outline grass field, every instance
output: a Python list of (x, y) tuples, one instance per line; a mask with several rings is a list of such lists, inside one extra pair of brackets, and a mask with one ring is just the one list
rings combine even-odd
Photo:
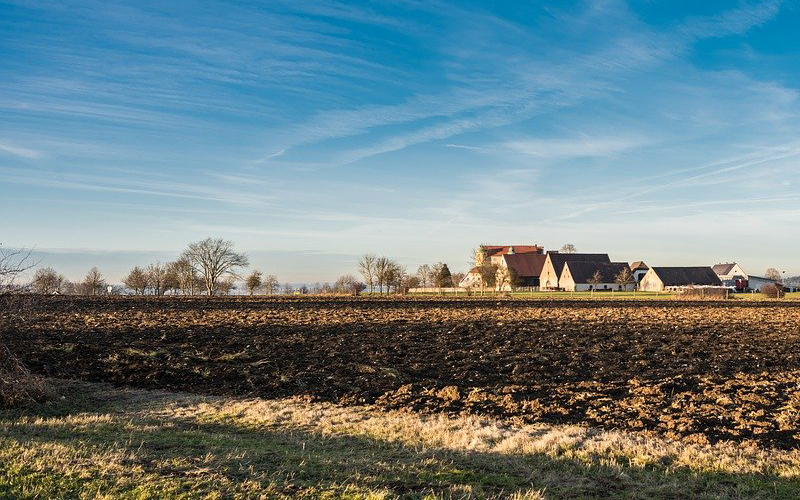
[(386, 499), (390, 498), (647, 499), (795, 499), (800, 497), (800, 457), (796, 451), (778, 451), (730, 444), (688, 445), (636, 434), (568, 426), (512, 426), (481, 417), (422, 416), (406, 412), (385, 412), (362, 406), (345, 407), (296, 399), (270, 400), (205, 397), (189, 394), (117, 389), (101, 384), (54, 381), (56, 396), (51, 402), (14, 410), (0, 410), (0, 498), (309, 498)]

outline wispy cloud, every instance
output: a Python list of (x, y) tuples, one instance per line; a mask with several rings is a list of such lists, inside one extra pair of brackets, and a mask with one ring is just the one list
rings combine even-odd
[(45, 156), (43, 152), (32, 149), (16, 146), (6, 142), (0, 142), (0, 152), (24, 158), (33, 159), (39, 159)]

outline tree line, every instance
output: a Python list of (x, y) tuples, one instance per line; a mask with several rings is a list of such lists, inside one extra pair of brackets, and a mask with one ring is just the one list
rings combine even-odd
[(395, 260), (385, 256), (381, 256), (371, 253), (366, 253), (361, 256), (358, 261), (359, 272), (364, 280), (364, 286), (371, 293), (406, 293), (410, 288), (425, 287), (445, 288), (457, 286), (464, 277), (464, 273), (457, 273), (453, 274), (445, 263), (438, 262), (432, 265), (424, 264), (418, 267), (416, 273), (409, 273), (405, 267)]

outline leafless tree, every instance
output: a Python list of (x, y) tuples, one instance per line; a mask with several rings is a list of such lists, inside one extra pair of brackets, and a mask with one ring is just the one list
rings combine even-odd
[(218, 280), (216, 287), (216, 291), (221, 295), (230, 295), (236, 288), (235, 276), (227, 275)]
[(251, 296), (257, 291), (260, 290), (263, 284), (262, 278), (262, 274), (259, 270), (254, 270), (247, 278), (246, 282), (246, 286), (248, 291)]
[(407, 275), (404, 283), (404, 287), (408, 289), (420, 287), (421, 285), (421, 281), (419, 277), (415, 275)]
[(367, 287), (355, 277), (351, 275), (345, 275), (338, 278), (334, 285), (333, 290), (336, 293), (357, 295)]
[(148, 266), (145, 272), (147, 277), (148, 286), (152, 291), (153, 294), (158, 296), (163, 295), (166, 290), (165, 283), (167, 272), (167, 267), (159, 262), (148, 265)]
[(507, 285), (513, 290), (515, 288), (514, 281), (515, 276), (511, 274), (514, 272), (511, 268), (505, 267), (500, 267), (495, 265), (494, 267), (496, 272), (495, 285), (500, 291), (504, 290)]
[(479, 267), (479, 271), (481, 276), (482, 285), (488, 288), (495, 288), (497, 285), (498, 272), (499, 268), (496, 264), (492, 264), (487, 261)]
[(285, 283), (282, 288), (282, 293), (286, 295), (290, 295), (294, 293), (294, 287), (289, 283)]
[(390, 261), (390, 263), (385, 276), (387, 291), (388, 292), (390, 288), (394, 288), (395, 293), (405, 293), (405, 287), (404, 287), (407, 274), (406, 270), (400, 264), (395, 261)]
[(97, 267), (93, 267), (87, 274), (81, 285), (82, 293), (88, 295), (100, 295), (104, 293), (107, 285), (101, 273)]
[(765, 272), (765, 278), (776, 282), (777, 283), (781, 283), (782, 281), (782, 276), (778, 269), (774, 268), (768, 268)]
[(418, 267), (416, 275), (419, 279), (422, 287), (427, 287), (431, 280), (431, 267), (427, 264), (423, 264)]
[(17, 290), (16, 283), (22, 274), (36, 266), (37, 263), (32, 261), (31, 254), (31, 250), (25, 249), (7, 250), (0, 247), (0, 294)]
[(181, 288), (181, 281), (179, 271), (176, 266), (176, 262), (168, 262), (165, 267), (165, 273), (163, 283), (163, 285), (165, 292), (171, 290), (174, 296)]
[(37, 269), (33, 277), (31, 284), (32, 292), (40, 294), (47, 294), (62, 293), (66, 278), (62, 275), (58, 274), (52, 267)]
[(625, 266), (615, 277), (615, 282), (620, 285), (621, 285), (623, 290), (625, 290), (629, 284), (635, 283), (633, 275), (629, 267)]
[(228, 276), (234, 278), (238, 277), (236, 270), (241, 267), (245, 267), (250, 264), (245, 254), (235, 252), (233, 242), (221, 239), (208, 238), (190, 244), (182, 256), (190, 262), (197, 273), (201, 275), (208, 295), (213, 295), (221, 278)]
[(568, 244), (563, 245), (561, 249), (560, 250), (561, 253), (565, 253), (569, 254), (576, 253), (577, 251), (576, 247), (572, 244), (570, 243), (566, 243)]
[(273, 294), (277, 293), (280, 287), (279, 281), (275, 275), (269, 275), (263, 279), (265, 293), (272, 295)]
[(136, 265), (122, 281), (124, 285), (131, 289), (137, 295), (145, 295), (149, 282), (146, 272)]
[(375, 265), (378, 258), (375, 254), (367, 253), (360, 257), (358, 262), (359, 272), (363, 277), (369, 289), (370, 293), (374, 292), (375, 276), (376, 272)]
[(184, 295), (194, 295), (195, 291), (200, 280), (194, 267), (188, 257), (183, 256), (171, 264), (169, 266), (176, 275), (181, 291)]
[(601, 272), (598, 270), (593, 273), (593, 275), (586, 281), (592, 286), (591, 290), (591, 294), (593, 297), (593, 294), (598, 285), (603, 282), (603, 277)]
[(383, 256), (376, 258), (373, 264), (374, 282), (378, 287), (379, 293), (386, 292), (387, 282), (390, 277), (392, 261), (388, 258)]

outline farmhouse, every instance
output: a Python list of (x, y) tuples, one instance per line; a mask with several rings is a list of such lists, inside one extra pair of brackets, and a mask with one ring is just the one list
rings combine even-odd
[(636, 261), (630, 264), (630, 269), (634, 279), (636, 283), (639, 283), (643, 277), (647, 272), (650, 268), (642, 261)]
[(569, 253), (561, 253), (552, 251), (547, 253), (540, 277), (540, 286), (544, 289), (554, 290), (559, 288), (559, 282), (560, 276), (566, 262), (590, 262), (611, 263), (608, 254)]
[(497, 284), (499, 290), (506, 291), (511, 289), (512, 285), (526, 287), (540, 287), (540, 276), (546, 259), (546, 255), (537, 253), (523, 253), (521, 254), (509, 254), (503, 255), (501, 262), (498, 268)]
[(756, 276), (752, 276), (747, 277), (746, 284), (746, 288), (757, 291), (762, 287), (766, 285), (776, 285), (777, 283), (776, 281), (768, 278)]
[[(559, 288), (568, 291), (609, 290), (632, 290), (636, 287), (634, 281), (625, 285), (616, 283), (616, 277), (627, 268), (629, 267), (628, 263), (622, 262), (613, 262), (609, 263), (603, 262), (571, 261), (567, 261), (564, 265), (559, 281)], [(597, 272), (602, 282), (596, 284), (590, 283)]]
[(712, 268), (700, 266), (701, 267), (652, 267), (642, 279), (639, 286), (640, 290), (654, 292), (671, 291), (683, 289), (691, 287), (722, 287), (722, 282)]
[(504, 290), (510, 290), (512, 277), (516, 277), (516, 281), (519, 286), (539, 286), (539, 278), (545, 257), (543, 247), (536, 245), (482, 245), (476, 250), (475, 261), (477, 265), (468, 272), (459, 284), (460, 287), (469, 288), (485, 286), (480, 267), (487, 263), (497, 267), (497, 288)]
[(747, 273), (742, 269), (740, 265), (734, 262), (735, 263), (722, 263), (714, 265), (712, 268), (724, 286), (733, 286), (737, 288), (744, 289), (744, 285), (748, 278)]

